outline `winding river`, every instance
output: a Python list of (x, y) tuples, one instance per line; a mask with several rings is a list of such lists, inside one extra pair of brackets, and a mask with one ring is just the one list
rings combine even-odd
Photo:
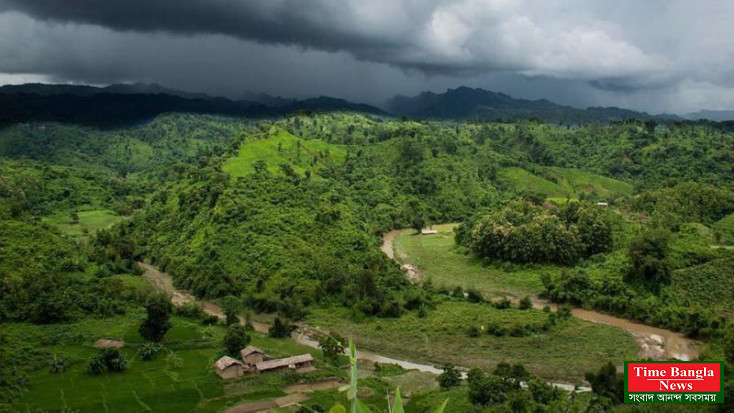
[[(697, 358), (700, 342), (687, 338), (683, 334), (642, 324), (626, 319), (615, 317), (592, 311), (577, 308), (572, 310), (572, 314), (579, 319), (618, 327), (627, 331), (633, 335), (641, 347), (640, 357), (648, 357), (658, 360), (673, 358), (681, 360), (692, 360)], [(156, 288), (169, 294), (174, 305), (181, 305), (185, 303), (195, 303), (203, 308), (205, 312), (223, 319), (224, 315), (220, 307), (214, 303), (206, 300), (196, 300), (190, 293), (175, 288), (170, 275), (160, 271), (153, 265), (140, 262), (138, 264), (143, 271), (143, 277), (151, 281)], [(381, 250), (390, 258), (398, 262), (408, 278), (413, 282), (420, 281), (420, 273), (418, 268), (407, 261), (407, 257), (403, 256), (397, 257), (394, 248), (395, 239), (401, 232), (410, 230), (395, 230), (384, 235)], [(441, 375), (442, 370), (432, 365), (416, 363), (410, 361), (391, 358), (367, 351), (359, 350), (358, 358), (365, 361), (399, 365), (405, 369)], [(313, 328), (301, 323), (299, 330), (292, 334), (292, 338), (300, 344), (318, 349), (318, 342), (309, 336), (309, 332), (318, 334), (319, 328)], [(533, 307), (540, 309), (546, 306), (555, 307), (552, 303), (534, 296)], [(267, 333), (269, 328), (266, 323), (252, 322), (253, 328), (259, 333)], [(570, 391), (574, 389), (573, 385), (567, 383), (551, 382), (555, 386)], [(587, 387), (579, 387), (575, 390), (583, 392), (592, 390)]]
[[(173, 304), (179, 306), (185, 303), (194, 303), (200, 306), (207, 314), (214, 315), (221, 319), (225, 318), (224, 313), (218, 305), (206, 300), (198, 300), (187, 292), (174, 287), (172, 278), (169, 274), (162, 272), (152, 265), (142, 262), (137, 263), (143, 271), (142, 277), (148, 279), (158, 289), (169, 295)], [(361, 360), (383, 364), (396, 364), (407, 370), (415, 370), (438, 375), (444, 371), (432, 365), (416, 363), (405, 360), (391, 358), (367, 351), (358, 350), (357, 358)], [(319, 348), (318, 342), (307, 335), (309, 331), (318, 332), (319, 328), (312, 328), (301, 323), (299, 330), (292, 333), (292, 339), (298, 343), (313, 348)], [(591, 391), (591, 387), (580, 386), (576, 387), (572, 384), (557, 382), (548, 382), (551, 384), (562, 389), (569, 391), (587, 392)], [(260, 333), (267, 334), (269, 327), (266, 323), (252, 322), (253, 328)], [(462, 377), (467, 373), (463, 372)]]
[[(649, 326), (633, 321), (604, 314), (593, 311), (577, 308), (572, 310), (572, 314), (577, 318), (588, 321), (618, 327), (627, 331), (633, 335), (641, 348), (640, 357), (645, 358), (649, 357), (655, 360), (665, 360), (673, 358), (686, 361), (697, 359), (701, 342), (687, 338), (683, 334), (664, 329)], [(410, 280), (420, 280), (420, 273), (417, 267), (409, 263), (404, 255), (397, 256), (394, 247), (394, 243), (397, 236), (404, 231), (411, 231), (408, 229), (389, 231), (384, 235), (381, 250), (390, 258), (397, 261)], [(555, 304), (537, 297), (533, 297), (533, 306), (538, 309), (548, 306), (555, 309)]]

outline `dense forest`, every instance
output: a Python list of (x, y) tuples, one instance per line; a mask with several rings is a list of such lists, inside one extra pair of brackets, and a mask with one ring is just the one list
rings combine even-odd
[[(688, 334), (710, 343), (702, 357), (731, 359), (734, 283), (730, 278), (734, 254), (734, 135), (723, 124), (640, 121), (571, 126), (538, 122), (440, 121), (396, 119), (373, 114), (334, 112), (254, 119), (198, 114), (165, 114), (138, 125), (106, 129), (51, 122), (18, 123), (0, 130), (0, 281), (0, 342), (0, 395), (9, 410), (28, 384), (27, 374), (50, 357), (9, 331), (26, 323), (45, 327), (140, 314), (148, 296), (120, 275), (139, 275), (139, 262), (147, 262), (172, 275), (176, 286), (215, 302), (233, 301), (245, 313), (273, 313), (290, 322), (307, 320), (310, 313), (321, 310), (342, 311), (350, 321), (423, 318), (443, 302), (458, 297), (429, 282), (411, 284), (396, 263), (380, 252), (381, 236), (394, 229), (413, 228), (418, 231), (440, 223), (460, 223), (455, 232), (457, 248), (488, 266), (536, 269), (543, 284), (542, 296), (556, 303), (592, 309)], [(533, 377), (521, 368), (502, 365), (494, 373), (470, 372), (468, 389), (472, 407), (520, 404), (525, 396), (542, 411), (562, 398), (540, 380), (530, 381), (530, 391), (520, 391), (520, 383)], [(604, 368), (586, 379), (598, 389), (599, 406), (609, 408), (621, 400), (604, 383)], [(472, 393), (473, 388), (494, 386), (514, 395), (487, 401)], [(472, 292), (466, 296), (475, 304), (487, 301)]]

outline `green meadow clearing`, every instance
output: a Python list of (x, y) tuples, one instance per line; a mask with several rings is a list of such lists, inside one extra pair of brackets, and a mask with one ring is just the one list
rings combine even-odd
[(547, 177), (540, 176), (519, 167), (509, 167), (500, 170), (497, 175), (515, 188), (539, 193), (544, 195), (548, 198), (555, 199), (578, 198), (582, 193), (594, 195), (605, 199), (623, 195), (631, 195), (634, 187), (628, 183), (576, 169), (555, 167), (547, 167), (542, 170)]
[(397, 257), (417, 267), (422, 277), (430, 280), (438, 288), (445, 287), (450, 289), (457, 286), (479, 290), (486, 297), (498, 297), (507, 296), (519, 298), (540, 293), (543, 288), (541, 277), (542, 272), (556, 273), (561, 269), (554, 265), (515, 265), (511, 264), (485, 265), (481, 259), (455, 244), (453, 229), (457, 224), (433, 225), (433, 228), (440, 232), (434, 235), (426, 236), (417, 235), (411, 230), (401, 231), (395, 240), (394, 246)]
[(43, 221), (56, 227), (63, 233), (73, 237), (83, 237), (95, 231), (109, 227), (124, 218), (111, 211), (102, 209), (104, 210), (91, 210), (78, 212), (78, 222), (72, 222), (71, 214), (67, 213), (61, 213), (49, 216), (43, 218)]
[(344, 146), (331, 144), (318, 139), (301, 139), (284, 130), (280, 129), (271, 133), (267, 138), (256, 140), (248, 140), (241, 146), (237, 155), (228, 159), (222, 169), (233, 178), (244, 176), (253, 173), (255, 169), (254, 164), (258, 161), (264, 161), (270, 172), (277, 173), (280, 169), (280, 165), (285, 164), (290, 165), (297, 174), (302, 174), (307, 170), (318, 164), (326, 164), (332, 162), (342, 164), (346, 155), (346, 150)]

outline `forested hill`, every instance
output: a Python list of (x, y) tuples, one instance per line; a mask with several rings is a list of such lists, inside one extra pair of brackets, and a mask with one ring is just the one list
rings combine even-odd
[(425, 92), (415, 97), (395, 96), (386, 103), (387, 113), (374, 106), (323, 96), (301, 100), (280, 98), (264, 95), (246, 94), (244, 100), (236, 100), (170, 89), (156, 84), (118, 84), (102, 87), (75, 85), (27, 84), (0, 86), (0, 126), (16, 123), (39, 121), (53, 121), (107, 127), (130, 125), (149, 120), (162, 113), (178, 112), (253, 117), (274, 117), (293, 113), (314, 111), (321, 112), (348, 111), (368, 114), (405, 116), (413, 118), (493, 120), (511, 121), (534, 120), (571, 125), (614, 122), (632, 120), (680, 121), (685, 120), (674, 115), (656, 115), (613, 107), (593, 107), (581, 109), (560, 105), (544, 99), (534, 101), (514, 98), (502, 93), (464, 87), (449, 90), (441, 94)]
[(17, 86), (0, 86), (0, 126), (16, 123), (38, 121), (53, 121), (106, 127), (127, 125), (149, 120), (160, 114), (170, 112), (179, 112), (254, 117), (272, 117), (296, 112), (313, 111), (349, 111), (373, 114), (385, 114), (381, 109), (368, 105), (349, 102), (341, 99), (322, 97), (295, 101), (283, 106), (269, 106), (249, 101), (235, 100), (177, 91), (154, 85), (114, 85), (103, 88), (87, 86), (30, 84)]
[(455, 119), (510, 120), (532, 119), (570, 124), (593, 123), (605, 123), (630, 119), (641, 120), (682, 120), (675, 115), (656, 115), (613, 107), (593, 107), (581, 109), (560, 105), (544, 99), (538, 100), (517, 99), (505, 94), (476, 88), (461, 87), (454, 89), (449, 89), (444, 93), (424, 92), (414, 98), (399, 95), (392, 98), (386, 104), (388, 111), (394, 114), (418, 118)]

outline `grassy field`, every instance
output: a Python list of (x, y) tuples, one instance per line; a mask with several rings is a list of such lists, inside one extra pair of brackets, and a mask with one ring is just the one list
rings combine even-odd
[(596, 194), (602, 197), (610, 197), (614, 195), (631, 195), (634, 189), (631, 184), (606, 177), (575, 169), (551, 167), (545, 169), (550, 177), (555, 178), (554, 181), (534, 174), (524, 169), (517, 167), (509, 167), (499, 171), (498, 176), (509, 183), (513, 187), (518, 189), (541, 193), (549, 198), (556, 199), (577, 198), (582, 193)]
[(447, 300), (439, 304), (422, 319), (415, 314), (407, 314), (398, 319), (373, 319), (356, 323), (350, 320), (348, 309), (314, 310), (308, 319), (309, 323), (329, 329), (354, 338), (359, 348), (377, 352), (386, 356), (439, 365), (448, 362), (467, 367), (477, 366), (489, 369), (503, 361), (525, 364), (530, 371), (546, 379), (574, 382), (581, 380), (585, 372), (596, 369), (609, 360), (619, 365), (623, 360), (634, 358), (638, 351), (637, 345), (630, 334), (619, 329), (573, 319), (567, 320), (545, 333), (537, 333), (523, 337), (497, 337), (484, 332), (478, 337), (470, 337), (466, 331), (471, 325), (481, 329), (491, 324), (506, 326), (542, 324), (549, 316), (540, 310), (497, 309), (487, 304), (475, 304), (464, 301)]
[[(393, 321), (384, 320), (350, 326), (333, 316), (321, 314), (318, 321), (327, 325), (337, 325), (362, 340), (364, 346), (377, 349), (389, 348), (397, 355), (437, 363), (449, 361), (466, 366), (479, 365), (490, 367), (500, 361), (524, 362), (533, 372), (549, 379), (577, 380), (581, 378), (584, 371), (595, 368), (603, 359), (619, 363), (627, 357), (634, 357), (638, 349), (632, 337), (623, 330), (573, 319), (563, 326), (548, 333), (536, 334), (529, 337), (496, 337), (484, 334), (479, 338), (470, 338), (464, 331), (471, 325), (479, 327), (495, 322), (503, 325), (530, 324), (541, 321), (546, 315), (539, 311), (497, 310), (488, 306), (452, 302), (442, 304), (425, 319), (413, 319), (409, 316)], [(550, 265), (485, 265), (478, 259), (455, 245), (453, 234), (454, 223), (434, 226), (440, 233), (429, 236), (414, 235), (412, 230), (403, 231), (396, 237), (394, 246), (397, 257), (416, 266), (423, 277), (430, 278), (435, 287), (451, 289), (457, 285), (478, 290), (487, 298), (506, 296), (518, 298), (539, 293), (543, 288), (540, 277), (542, 273), (558, 273), (562, 267)], [(569, 354), (580, 355), (571, 361)], [(414, 344), (407, 347), (401, 343)]]
[(316, 164), (324, 164), (330, 162), (343, 163), (346, 155), (346, 150), (343, 146), (330, 144), (321, 140), (301, 139), (283, 130), (279, 130), (266, 139), (246, 141), (241, 147), (237, 156), (231, 158), (223, 165), (223, 170), (233, 178), (246, 175), (254, 172), (254, 163), (258, 161), (264, 161), (271, 172), (278, 173), (280, 164), (290, 164), (295, 171), (301, 174)]
[(458, 285), (466, 289), (471, 288), (479, 290), (486, 296), (505, 296), (520, 297), (539, 293), (543, 290), (540, 274), (544, 272), (554, 273), (560, 271), (559, 267), (551, 265), (484, 265), (482, 261), (462, 248), (455, 246), (453, 229), (455, 224), (433, 225), (440, 233), (429, 236), (415, 235), (413, 231), (403, 231), (397, 237), (394, 245), (396, 256), (416, 266), (423, 277), (429, 277), (436, 287), (452, 288)]
[[(265, 374), (224, 381), (215, 375), (212, 365), (219, 355), (219, 343), (224, 332), (224, 327), (204, 327), (193, 321), (177, 317), (172, 318), (174, 326), (167, 335), (165, 345), (173, 351), (173, 355), (159, 354), (154, 361), (141, 361), (136, 353), (136, 345), (142, 342), (137, 330), (142, 314), (133, 312), (128, 316), (100, 320), (90, 319), (69, 325), (49, 326), (37, 326), (21, 324), (0, 324), (0, 333), (16, 340), (28, 340), (39, 343), (37, 349), (46, 353), (49, 361), (53, 354), (62, 355), (73, 363), (65, 373), (49, 374), (44, 362), (29, 377), (28, 391), (13, 406), (20, 411), (54, 411), (103, 412), (178, 411), (217, 412), (228, 406), (244, 402), (268, 399), (285, 395), (281, 388), (291, 380), (286, 373)], [(124, 339), (127, 343), (122, 352), (130, 359), (129, 369), (123, 373), (106, 373), (96, 377), (87, 372), (86, 360), (98, 350), (90, 346), (98, 338)], [(323, 368), (321, 351), (295, 344), (292, 340), (280, 340), (252, 333), (252, 344), (264, 349), (270, 355), (277, 357), (311, 352), (317, 360), (317, 365)], [(307, 374), (304, 379), (313, 380), (341, 373), (331, 368)], [(319, 395), (322, 400), (334, 400), (340, 396), (332, 391)]]
[(572, 195), (572, 191), (560, 185), (538, 176), (524, 169), (517, 167), (502, 168), (498, 173), (498, 177), (503, 180), (507, 181), (512, 187), (523, 190), (527, 190), (543, 194), (547, 197), (553, 197), (564, 198)]
[(608, 196), (616, 194), (623, 195), (631, 195), (633, 192), (633, 185), (618, 180), (575, 169), (552, 167), (548, 167), (548, 171), (558, 179), (560, 185), (575, 194), (579, 194), (582, 192), (591, 193), (595, 193), (602, 196)]
[(62, 232), (73, 237), (83, 237), (90, 233), (110, 226), (123, 218), (111, 211), (102, 209), (103, 210), (96, 210), (82, 211), (78, 212), (78, 223), (72, 223), (71, 215), (67, 213), (62, 213), (45, 217), (44, 216), (43, 221), (57, 227)]

